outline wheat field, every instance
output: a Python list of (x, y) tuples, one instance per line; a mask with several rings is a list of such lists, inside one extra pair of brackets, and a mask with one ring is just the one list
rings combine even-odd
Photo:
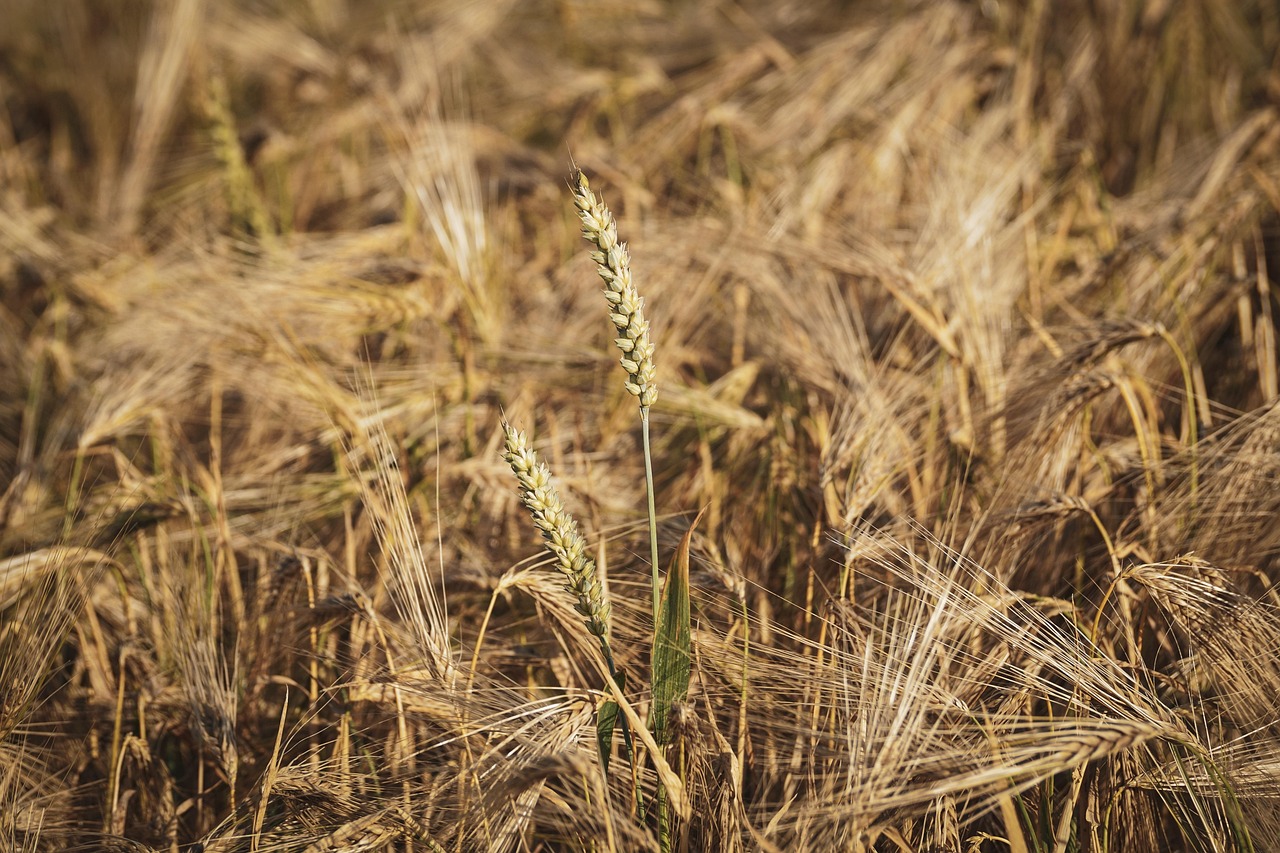
[[(0, 0), (0, 851), (862, 851), (1060, 853), (1280, 850), (1280, 379), (1277, 348), (1280, 260), (1280, 10), (1265, 0), (545, 0)], [(659, 692), (653, 568), (671, 589), (688, 588), (687, 690)], [(579, 168), (616, 218), (616, 234), (584, 242)], [(646, 511), (646, 459), (651, 459), (657, 562)], [(599, 747), (605, 717), (627, 734)], [(612, 239), (631, 266), (623, 289)]]

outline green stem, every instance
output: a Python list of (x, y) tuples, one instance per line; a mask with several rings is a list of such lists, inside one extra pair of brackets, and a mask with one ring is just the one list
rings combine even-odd
[(648, 407), (641, 406), (643, 449), (645, 468), (651, 556), (652, 592), (653, 618), (656, 631), (659, 616), (660, 584), (655, 498), (650, 445), (649, 414)]

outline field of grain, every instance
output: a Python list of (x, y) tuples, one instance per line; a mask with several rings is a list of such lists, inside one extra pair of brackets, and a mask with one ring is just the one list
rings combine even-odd
[[(27, 851), (1008, 851), (1280, 851), (1280, 288), (1280, 10), (1268, 0), (432, 0), (0, 0), (0, 850)], [(679, 607), (655, 615), (645, 449), (651, 462), (660, 582), (689, 595), (682, 690), (656, 689)], [(617, 734), (600, 750), (600, 720), (617, 718)]]

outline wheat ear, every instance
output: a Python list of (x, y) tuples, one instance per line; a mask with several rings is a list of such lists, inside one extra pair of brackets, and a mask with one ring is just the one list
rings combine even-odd
[(650, 540), (652, 587), (652, 610), (655, 626), (659, 617), (660, 585), (656, 524), (656, 512), (648, 411), (657, 399), (656, 370), (653, 358), (655, 348), (651, 340), (649, 325), (643, 314), (643, 302), (632, 282), (629, 253), (625, 244), (619, 243), (616, 222), (611, 212), (591, 190), (587, 177), (579, 170), (574, 173), (572, 186), (575, 206), (583, 226), (583, 236), (598, 249), (592, 255), (605, 286), (604, 294), (609, 305), (610, 317), (619, 335), (614, 341), (622, 353), (620, 362), (627, 374), (625, 389), (639, 400), (640, 406)]
[(589, 632), (606, 644), (609, 626), (610, 606), (605, 597), (594, 560), (587, 553), (587, 546), (576, 521), (565, 507), (552, 483), (549, 469), (528, 445), (527, 436), (504, 420), (502, 426), (505, 436), (505, 458), (517, 477), (521, 502), (531, 514), (535, 525), (541, 531), (547, 546), (556, 558), (556, 567), (567, 579), (566, 590), (578, 598), (574, 609), (585, 618)]
[(610, 317), (619, 335), (614, 341), (622, 353), (620, 362), (628, 375), (626, 390), (638, 398), (641, 408), (647, 410), (657, 399), (657, 386), (655, 381), (654, 346), (651, 341), (649, 325), (643, 314), (643, 301), (632, 283), (629, 254), (625, 244), (619, 243), (616, 224), (611, 212), (591, 190), (588, 180), (582, 171), (575, 173), (573, 187), (574, 203), (582, 223), (584, 237), (598, 248), (593, 257), (598, 266), (598, 272), (605, 285), (605, 296), (610, 308)]

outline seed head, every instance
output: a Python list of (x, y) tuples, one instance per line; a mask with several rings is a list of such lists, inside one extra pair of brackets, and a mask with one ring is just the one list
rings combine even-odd
[(656, 401), (657, 389), (655, 380), (654, 347), (651, 341), (649, 325), (643, 315), (643, 301), (631, 281), (630, 257), (625, 244), (619, 243), (616, 224), (612, 214), (590, 189), (588, 180), (583, 172), (576, 171), (573, 186), (574, 202), (583, 225), (583, 236), (598, 248), (592, 255), (605, 286), (604, 294), (609, 306), (610, 318), (619, 335), (614, 341), (622, 353), (620, 362), (627, 373), (626, 390), (638, 398), (642, 409), (647, 409)]
[(600, 638), (607, 637), (610, 612), (594, 561), (587, 553), (587, 546), (576, 521), (566, 510), (551, 480), (550, 471), (529, 446), (525, 435), (504, 420), (502, 426), (505, 437), (504, 457), (514, 472), (518, 482), (521, 502), (531, 514), (535, 525), (541, 531), (547, 547), (556, 558), (556, 567), (567, 579), (566, 590), (578, 598), (574, 609), (584, 617), (590, 633)]

